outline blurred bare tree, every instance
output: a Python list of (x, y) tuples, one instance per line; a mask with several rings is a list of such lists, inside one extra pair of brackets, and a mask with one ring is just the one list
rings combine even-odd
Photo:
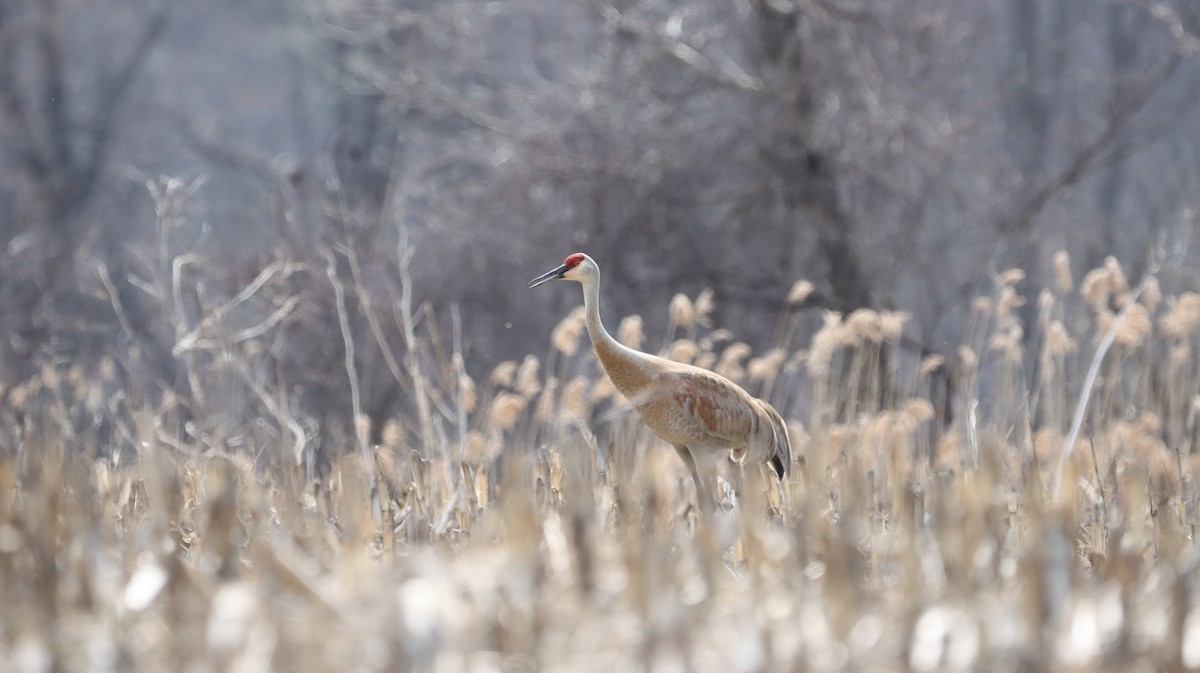
[[(610, 269), (620, 312), (663, 303), (668, 292), (713, 286), (727, 321), (761, 323), (782, 310), (785, 289), (801, 275), (818, 282), (817, 304), (847, 311), (861, 306), (916, 305), (920, 324), (935, 334), (987, 277), (977, 271), (990, 265), (1041, 267), (1050, 253), (1041, 219), (1047, 209), (1067, 206), (1082, 182), (1098, 195), (1096, 224), (1084, 224), (1087, 252), (1112, 249), (1101, 223), (1112, 220), (1129, 160), (1182, 127), (1195, 125), (1196, 65), (1155, 12), (1188, 17), (1186, 3), (1098, 8), (1089, 2), (997, 2), (963, 8), (932, 0), (857, 8), (834, 2), (685, 3), (672, 1), (548, 3), (529, 1), (498, 4), (313, 3), (354, 87), (368, 91), (372, 111), (389, 110), (402, 152), (388, 151), (419, 207), (406, 209), (428, 235), (417, 239), (433, 261), (452, 257), (469, 263), (470, 274), (447, 274), (443, 265), (437, 286), (468, 305), (523, 318), (530, 310), (510, 301), (511, 292), (472, 278), (511, 278), (564, 250), (585, 246)], [(1096, 57), (1094, 34), (1108, 35), (1109, 69), (1088, 69)], [(1123, 249), (1140, 256), (1146, 237), (1126, 236)]]
[[(606, 311), (643, 314), (648, 333), (666, 334), (668, 298), (710, 287), (716, 295), (716, 321), (758, 346), (773, 338), (780, 313), (802, 310), (801, 323), (816, 328), (821, 318), (812, 309), (902, 308), (913, 315), (905, 342), (917, 352), (949, 352), (989, 272), (1020, 266), (1037, 275), (1060, 248), (1081, 256), (1083, 266), (1111, 253), (1135, 267), (1163, 231), (1185, 222), (1200, 184), (1199, 12), (1189, 0), (217, 0), (192, 6), (155, 0), (0, 0), (0, 308), (6, 320), (0, 366), (21, 373), (38, 354), (77, 357), (82, 330), (141, 349), (148, 377), (164, 390), (245, 385), (222, 364), (246, 334), (271, 335), (268, 357), (238, 376), (251, 381), (258, 416), (295, 412), (307, 432), (355, 414), (381, 419), (398, 405), (435, 409), (445, 399), (418, 399), (406, 360), (411, 338), (461, 342), (466, 365), (444, 355), (418, 368), (452, 394), (456, 368), (487, 365), (539, 349), (545, 326), (578, 301), (571, 292), (529, 298), (524, 281), (571, 250), (588, 250), (605, 269)], [(801, 277), (816, 291), (800, 307), (785, 303), (788, 290)], [(298, 409), (269, 408), (275, 388), (294, 394)], [(1163, 282), (1196, 287), (1200, 277), (1179, 274)], [(245, 399), (227, 395), (233, 425)], [(186, 12), (187, 26), (172, 30), (167, 17)]]
[(144, 3), (137, 0), (94, 3), (71, 0), (3, 0), (0, 4), (0, 249), (5, 258), (0, 270), (0, 315), (5, 316), (4, 338), (0, 343), (0, 364), (14, 373), (53, 337), (66, 338), (81, 326), (66, 319), (78, 306), (74, 255), (97, 228), (86, 210), (110, 166), (111, 151), (118, 128), (129, 121), (120, 117), (127, 95), (165, 29), (171, 5), (165, 2)]

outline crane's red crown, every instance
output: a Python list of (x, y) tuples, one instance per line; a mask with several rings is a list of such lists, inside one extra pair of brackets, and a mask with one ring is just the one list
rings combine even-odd
[(585, 258), (585, 255), (581, 253), (575, 253), (570, 255), (565, 259), (564, 264), (568, 269), (576, 268)]

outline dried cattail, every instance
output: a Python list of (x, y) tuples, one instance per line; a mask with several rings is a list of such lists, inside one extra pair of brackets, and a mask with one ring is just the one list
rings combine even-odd
[(1002, 272), (999, 277), (1000, 283), (1004, 285), (1015, 286), (1025, 279), (1025, 271), (1019, 268), (1011, 268)]
[(939, 354), (932, 354), (923, 358), (919, 367), (919, 376), (926, 377), (941, 368), (944, 363), (944, 357)]
[(527, 399), (531, 399), (541, 388), (541, 384), (539, 378), (539, 369), (540, 365), (539, 361), (535, 356), (527, 355), (524, 359), (517, 372), (515, 387), (516, 391)]
[(992, 315), (994, 304), (991, 298), (984, 296), (978, 296), (972, 300), (971, 306), (973, 312), (983, 316)]
[(1000, 291), (997, 300), (995, 312), (997, 319), (1003, 319), (1009, 317), (1013, 309), (1023, 306), (1025, 303), (1024, 297), (1020, 296), (1014, 288), (1010, 286), (1003, 286)]
[(640, 315), (634, 314), (625, 317), (620, 323), (618, 327), (616, 337), (618, 341), (624, 345), (634, 349), (641, 349), (644, 341), (643, 321)]
[(1070, 257), (1068, 253), (1064, 250), (1060, 250), (1053, 255), (1053, 266), (1056, 283), (1060, 292), (1065, 293), (1070, 291), (1073, 287), (1073, 278), (1071, 270)]
[(1048, 290), (1043, 289), (1039, 294), (1037, 305), (1039, 322), (1043, 324), (1050, 320), (1056, 303), (1054, 295)]
[(811, 442), (811, 436), (807, 431), (806, 427), (800, 422), (795, 420), (788, 420), (786, 423), (789, 437), (792, 447), (793, 457), (803, 456)]
[(711, 314), (715, 308), (714, 291), (710, 288), (705, 288), (699, 293), (694, 302), (695, 318), (698, 323), (705, 327), (711, 327)]
[(1139, 346), (1151, 330), (1151, 322), (1149, 314), (1145, 307), (1140, 304), (1133, 304), (1127, 306), (1123, 312), (1115, 334), (1115, 342), (1127, 348), (1133, 348)]
[(465, 460), (476, 465), (488, 462), (494, 457), (489, 449), (489, 442), (487, 437), (478, 431), (470, 431), (465, 443), (466, 451)]
[(1140, 301), (1150, 313), (1153, 313), (1161, 301), (1162, 295), (1160, 287), (1157, 278), (1153, 276), (1145, 280), (1145, 287), (1141, 296)]
[(786, 351), (780, 348), (773, 348), (761, 357), (751, 359), (747, 368), (748, 377), (750, 381), (757, 382), (772, 380), (777, 376), (787, 356)]
[(566, 356), (571, 356), (576, 352), (580, 338), (585, 329), (585, 309), (580, 305), (574, 309), (561, 321), (557, 324), (552, 332), (551, 343), (554, 348)]
[(617, 391), (607, 375), (602, 373), (593, 384), (589, 398), (591, 403), (594, 404), (601, 402), (615, 395)]
[(708, 338), (715, 344), (733, 340), (734, 336), (730, 330), (725, 328), (718, 328), (709, 333)]
[(879, 324), (883, 339), (892, 342), (898, 342), (903, 332), (903, 327), (911, 317), (909, 313), (901, 311), (885, 311), (880, 314)]
[(958, 352), (958, 358), (960, 366), (966, 371), (972, 371), (976, 369), (978, 365), (978, 357), (974, 350), (964, 345), (959, 347)]
[(669, 314), (672, 325), (686, 330), (692, 328), (695, 323), (695, 311), (692, 302), (686, 295), (679, 293), (672, 298), (669, 305)]
[(1167, 336), (1178, 339), (1183, 339), (1189, 337), (1200, 323), (1200, 294), (1190, 292), (1186, 292), (1168, 300), (1167, 312), (1159, 320), (1160, 327)]
[(788, 305), (795, 305), (803, 303), (815, 290), (815, 286), (810, 282), (806, 280), (798, 280), (791, 288), (786, 299)]
[(1107, 304), (1111, 293), (1111, 285), (1108, 268), (1098, 268), (1090, 271), (1086, 274), (1080, 286), (1080, 293), (1087, 303), (1093, 306), (1103, 306)]
[(495, 430), (504, 430), (511, 429), (517, 422), (527, 403), (527, 398), (517, 394), (502, 392), (493, 400), (489, 416), (489, 423)]
[(742, 342), (738, 342), (730, 345), (722, 352), (715, 371), (719, 374), (735, 381), (740, 380), (744, 374), (741, 363), (752, 351), (749, 345)]
[(116, 364), (114, 359), (110, 355), (105, 355), (100, 360), (98, 366), (97, 373), (100, 379), (106, 383), (110, 383), (116, 379)]
[(1105, 306), (1096, 307), (1093, 321), (1098, 339), (1105, 335), (1111, 329), (1117, 315)]
[(1060, 358), (1075, 351), (1077, 347), (1076, 341), (1072, 338), (1060, 320), (1053, 320), (1046, 329), (1044, 349), (1046, 353), (1051, 356)]
[(962, 445), (961, 431), (955, 427), (940, 437), (934, 448), (936, 469), (941, 472), (956, 470), (960, 465), (960, 449)]
[(1004, 331), (993, 336), (989, 343), (989, 349), (1000, 352), (1005, 361), (1011, 364), (1019, 363), (1023, 356), (1023, 349), (1022, 345), (1023, 329), (1018, 325), (1013, 325)]
[(461, 397), (461, 402), (465, 411), (469, 413), (474, 411), (477, 401), (477, 389), (474, 380), (464, 372), (460, 374), (458, 378)]
[(1129, 285), (1125, 274), (1122, 269), (1118, 260), (1112, 256), (1108, 256), (1105, 260), (1105, 267), (1108, 272), (1110, 289), (1112, 294), (1121, 294), (1129, 291)]
[(694, 365), (701, 368), (711, 370), (717, 361), (717, 356), (712, 350), (702, 350), (695, 358), (692, 363)]
[(799, 349), (789, 357), (784, 366), (785, 371), (794, 372), (804, 365), (808, 357), (808, 349)]
[(248, 359), (254, 359), (260, 356), (264, 353), (264, 348), (260, 342), (256, 339), (250, 339), (242, 343), (242, 352), (244, 357)]
[(400, 420), (392, 418), (385, 421), (381, 433), (381, 439), (382, 445), (392, 452), (397, 452), (403, 447), (405, 434), (403, 425)]
[(845, 335), (852, 339), (855, 344), (863, 342), (877, 343), (882, 340), (882, 333), (879, 314), (870, 309), (861, 308), (855, 310), (846, 318), (845, 323), (846, 328)]
[(697, 352), (697, 346), (693, 341), (686, 339), (680, 339), (672, 343), (669, 347), (666, 355), (667, 359), (677, 362), (691, 364)]
[(509, 360), (501, 363), (493, 369), (489, 378), (490, 383), (494, 386), (507, 388), (512, 387), (518, 367), (515, 361)]
[(580, 422), (586, 419), (588, 408), (587, 398), (589, 382), (584, 376), (577, 376), (570, 381), (564, 389), (560, 405), (562, 417), (566, 420), (572, 422)]
[[(98, 414), (105, 410), (105, 397), (103, 387), (97, 382), (93, 381), (86, 386), (86, 392), (84, 398), (84, 405), (86, 410), (92, 414)], [(3, 395), (3, 387), (0, 385), (0, 395)]]
[(840, 313), (826, 310), (823, 314), (823, 326), (813, 337), (806, 363), (810, 375), (822, 375), (828, 373), (833, 356), (842, 346), (844, 329)]
[(546, 379), (545, 384), (540, 394), (534, 414), (535, 419), (540, 422), (547, 423), (555, 419), (558, 398), (559, 380), (555, 377), (551, 376)]
[(43, 387), (47, 389), (54, 389), (58, 387), (60, 382), (59, 374), (53, 365), (47, 362), (42, 364), (40, 370), (40, 382)]
[(370, 437), (372, 426), (372, 419), (366, 414), (358, 414), (354, 419), (354, 425), (357, 436), (362, 437)]
[(911, 419), (915, 423), (920, 424), (934, 419), (936, 415), (935, 410), (932, 404), (929, 400), (922, 398), (912, 398), (906, 402), (902, 410), (903, 414)]
[[(1035, 455), (1040, 460), (1044, 461), (1058, 456), (1061, 450), (1064, 439), (1056, 429), (1047, 427), (1038, 430), (1034, 433), (1033, 442), (1032, 442)], [(1076, 447), (1077, 452), (1081, 447)]]

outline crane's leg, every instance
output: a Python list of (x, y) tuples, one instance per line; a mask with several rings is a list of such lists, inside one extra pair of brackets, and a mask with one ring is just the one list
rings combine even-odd
[(699, 508), (701, 512), (706, 514), (713, 511), (714, 507), (714, 503), (708, 491), (705, 487), (698, 470), (696, 462), (688, 447), (683, 445), (674, 445), (675, 449), (691, 473), (694, 482)]

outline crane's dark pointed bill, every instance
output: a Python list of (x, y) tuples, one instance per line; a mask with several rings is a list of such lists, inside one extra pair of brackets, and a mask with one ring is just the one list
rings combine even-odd
[(529, 286), (530, 289), (547, 282), (559, 279), (569, 270), (568, 266), (564, 264), (555, 269), (544, 274), (530, 281)]

